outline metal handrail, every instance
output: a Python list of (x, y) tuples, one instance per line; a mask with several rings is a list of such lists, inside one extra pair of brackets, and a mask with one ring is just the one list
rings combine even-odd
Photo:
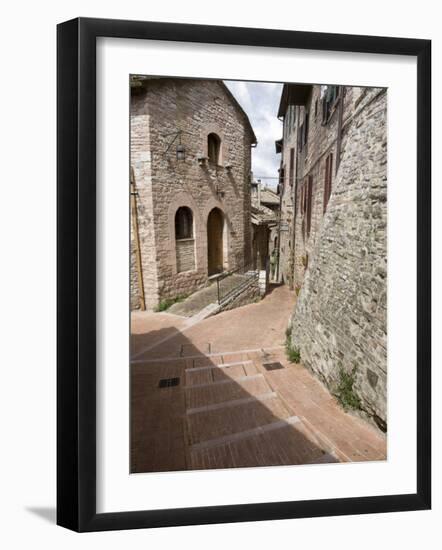
[[(247, 287), (250, 280), (257, 278), (259, 274), (259, 270), (253, 267), (253, 264), (249, 263), (241, 266), (235, 269), (223, 273), (216, 279), (217, 287), (217, 292), (218, 304), (221, 304), (221, 300), (226, 300), (229, 296), (233, 294), (239, 290), (243, 287)], [(220, 282), (228, 277), (240, 273), (245, 275), (249, 274), (246, 280), (240, 282), (233, 288), (227, 292), (223, 295), (221, 295)]]

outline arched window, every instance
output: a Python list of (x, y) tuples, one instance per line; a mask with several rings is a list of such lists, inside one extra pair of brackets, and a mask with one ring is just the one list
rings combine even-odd
[(193, 219), (192, 210), (187, 207), (179, 207), (175, 215), (175, 238), (176, 240), (193, 238)]
[(193, 270), (195, 269), (195, 245), (193, 223), (193, 215), (192, 210), (188, 207), (181, 207), (176, 211), (175, 218), (175, 234), (176, 256), (176, 267), (178, 273)]
[(220, 165), (220, 155), (221, 141), (218, 135), (214, 133), (210, 133), (208, 136), (208, 154), (209, 162), (216, 165)]

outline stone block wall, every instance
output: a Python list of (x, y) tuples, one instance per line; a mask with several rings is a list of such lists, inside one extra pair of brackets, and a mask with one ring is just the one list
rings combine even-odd
[(136, 261), (134, 241), (134, 237), (132, 227), (131, 230), (130, 272), (130, 304), (131, 310), (138, 309), (141, 307), (140, 302), (140, 291), (137, 272), (137, 266)]
[[(139, 190), (139, 203), (140, 231), (142, 239), (143, 268), (145, 261), (145, 294), (149, 299), (148, 310), (156, 306), (161, 300), (183, 294), (189, 294), (208, 283), (208, 246), (207, 221), (212, 208), (218, 208), (224, 214), (223, 263), (225, 269), (235, 269), (251, 261), (251, 205), (250, 192), (251, 146), (255, 138), (246, 117), (221, 81), (160, 78), (147, 80), (144, 85), (133, 93), (131, 109), (131, 155)], [(190, 208), (193, 214), (194, 263), (193, 268), (188, 256), (182, 259), (179, 241), (175, 241), (175, 213), (181, 205)], [(197, 160), (208, 156), (207, 139), (209, 133), (215, 133), (221, 138), (221, 150), (218, 164)], [(167, 150), (178, 130), (182, 131), (181, 142), (186, 152), (185, 162), (177, 160), (175, 149), (177, 141)], [(189, 270), (183, 271), (177, 262), (186, 261)]]
[[(308, 146), (298, 155), (298, 184), (296, 188), (296, 212), (294, 226), (294, 247), (292, 265), (294, 282), (294, 286), (299, 288), (303, 283), (304, 275), (313, 253), (319, 230), (321, 226), (324, 214), (324, 192), (327, 156), (332, 155), (331, 176), (331, 188), (332, 194), (337, 182), (336, 166), (337, 160), (338, 106), (334, 108), (327, 124), (323, 126), (320, 109), (315, 110), (315, 104), (320, 102), (321, 86), (313, 86), (310, 100), (307, 107), (300, 107), (298, 116), (302, 119), (307, 108), (310, 113), (309, 123)], [(344, 153), (348, 132), (354, 121), (355, 117), (381, 90), (373, 88), (345, 87), (342, 128), (341, 159)], [(306, 232), (307, 216), (302, 211), (302, 185), (306, 183), (307, 175), (312, 177), (312, 196), (311, 225), (310, 234)]]
[[(138, 224), (142, 263), (142, 268), (145, 293), (146, 309), (152, 309), (158, 305), (158, 283), (157, 270), (155, 262), (155, 232), (153, 216), (152, 178), (150, 144), (150, 126), (147, 106), (141, 95), (132, 95), (131, 101), (130, 132), (130, 143), (131, 165), (133, 169), (137, 203)], [(131, 222), (131, 271), (130, 275), (131, 287), (131, 306), (134, 310), (139, 307), (139, 292), (135, 260), (133, 227)], [(129, 182), (127, 191), (130, 192)]]
[[(312, 225), (311, 237), (298, 254), (302, 256), (303, 250), (309, 253), (308, 266), (304, 274), (304, 266), (300, 267), (298, 259), (295, 276), (302, 284), (292, 321), (291, 343), (300, 348), (302, 363), (313, 371), (334, 391), (339, 383), (341, 368), (348, 373), (354, 372), (353, 390), (360, 399), (362, 409), (384, 430), (387, 425), (387, 168), (387, 130), (386, 126), (387, 94), (385, 90), (369, 89), (353, 98), (353, 111), (346, 124), (340, 166), (333, 183), (332, 193), (325, 214), (322, 214), (322, 188), (316, 189), (314, 208), (316, 218)], [(296, 244), (298, 248), (300, 228), (298, 224)], [(319, 164), (319, 183), (321, 169)]]
[(184, 239), (176, 242), (176, 259), (177, 271), (182, 272), (193, 271), (195, 268), (195, 239)]
[[(294, 110), (293, 117), (289, 119), (289, 125), (285, 120), (284, 127), (283, 147), (281, 157), (281, 167), (283, 170), (284, 177), (280, 179), (279, 190), (281, 194), (280, 209), (279, 246), (279, 279), (283, 282), (291, 287), (293, 286), (293, 266), (292, 261), (293, 239), (293, 221), (295, 201), (294, 192), (297, 172), (293, 171), (293, 177), (290, 177), (290, 152), (292, 149), (296, 153), (297, 147), (297, 136), (296, 127), (299, 115), (299, 111), (292, 106)], [(295, 161), (297, 155), (293, 154), (293, 160)]]

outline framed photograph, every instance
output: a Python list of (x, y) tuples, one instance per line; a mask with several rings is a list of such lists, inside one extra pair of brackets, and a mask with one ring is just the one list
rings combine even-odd
[(79, 532), (430, 509), (431, 501), (430, 228), (431, 44), (428, 40), (81, 18), (58, 25), (58, 363), (57, 408), (58, 419), (57, 524)]

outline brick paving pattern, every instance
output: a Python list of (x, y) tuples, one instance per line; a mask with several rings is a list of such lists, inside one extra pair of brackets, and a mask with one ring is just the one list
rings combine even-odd
[[(133, 324), (133, 353), (137, 357), (131, 365), (131, 472), (139, 472), (307, 464), (356, 461), (381, 460), (386, 459), (386, 439), (383, 434), (360, 418), (345, 412), (320, 382), (302, 366), (288, 362), (283, 348), (285, 323), (293, 306), (294, 297), (286, 287), (278, 287), (261, 302), (223, 313), (193, 326), (183, 325), (181, 317), (158, 315), (157, 331), (151, 329), (156, 321), (147, 313), (144, 319), (138, 315)], [(180, 380), (178, 386), (159, 388), (159, 380), (176, 377)], [(262, 365), (280, 361), (282, 369), (268, 370)]]

